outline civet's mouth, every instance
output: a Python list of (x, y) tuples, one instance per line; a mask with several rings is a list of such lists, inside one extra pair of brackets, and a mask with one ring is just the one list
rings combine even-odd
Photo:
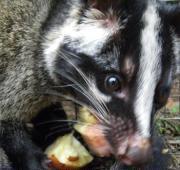
[[(127, 165), (140, 165), (145, 163), (148, 162), (151, 157), (151, 144), (150, 140), (142, 137), (136, 132), (133, 131), (133, 127), (130, 121), (123, 122), (123, 119), (120, 123), (112, 121), (111, 123), (113, 123), (112, 127), (107, 127), (101, 123), (93, 116), (94, 114), (89, 112), (86, 108), (81, 108), (78, 117), (79, 121), (84, 123), (78, 123), (75, 125), (75, 129), (80, 133), (91, 151), (98, 156), (103, 157), (107, 157), (113, 155), (121, 162)], [(119, 118), (115, 121), (120, 120)]]

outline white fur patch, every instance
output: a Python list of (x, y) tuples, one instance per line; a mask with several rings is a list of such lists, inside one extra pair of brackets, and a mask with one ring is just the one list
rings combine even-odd
[(176, 37), (178, 36), (174, 34), (173, 37), (173, 49), (175, 57), (175, 63), (176, 67), (175, 74), (178, 75), (180, 74), (180, 38), (178, 37)]
[[(78, 52), (80, 53), (84, 53), (92, 56), (98, 54), (101, 50), (101, 49), (110, 37), (116, 33), (120, 29), (121, 29), (119, 25), (118, 24), (118, 19), (115, 19), (115, 21), (109, 21), (108, 16), (95, 9), (90, 9), (92, 10), (88, 10), (85, 14), (85, 16), (82, 20), (80, 24), (76, 26), (69, 32), (68, 37), (70, 37), (71, 41), (70, 46)], [(108, 15), (113, 15), (112, 9), (108, 12), (111, 13)]]
[(99, 100), (101, 103), (101, 101), (106, 102), (110, 102), (111, 100), (111, 96), (106, 95), (99, 91), (99, 90), (94, 80), (92, 79), (90, 80), (89, 89), (89, 93), (91, 93), (95, 99)]
[(81, 7), (76, 4), (76, 7), (73, 7), (70, 11), (69, 17), (65, 22), (63, 25), (60, 25), (56, 27), (51, 29), (45, 36), (43, 46), (44, 52), (43, 50), (44, 58), (46, 65), (51, 77), (54, 79), (56, 78), (53, 75), (54, 67), (54, 63), (59, 51), (60, 46), (62, 45), (65, 37), (74, 27), (75, 24), (76, 26), (78, 15), (79, 17), (79, 11)]
[(47, 34), (45, 38), (45, 42), (43, 44), (45, 60), (45, 62), (49, 71), (51, 76), (53, 76), (53, 72), (54, 62), (60, 48), (62, 44), (67, 43), (69, 47), (73, 50), (75, 50), (80, 53), (82, 53), (93, 56), (99, 53), (104, 45), (110, 37), (114, 34), (120, 29), (122, 29), (123, 28), (117, 26), (119, 25), (115, 21), (113, 25), (114, 26), (104, 26), (104, 20), (105, 15), (99, 11), (89, 10), (85, 15), (80, 24), (78, 22), (80, 11), (82, 7), (77, 3), (72, 8), (68, 18), (66, 19), (65, 23), (54, 28), (50, 30)]
[(145, 23), (145, 26), (141, 33), (141, 44), (142, 48), (141, 51), (140, 66), (138, 74), (138, 87), (134, 105), (135, 113), (138, 123), (139, 132), (140, 132), (143, 137), (149, 137), (150, 135), (150, 128), (151, 116), (153, 100), (156, 86), (160, 76), (161, 72), (161, 62), (160, 55), (162, 51), (161, 48), (161, 42), (158, 36), (160, 28), (160, 18), (156, 10), (156, 5), (154, 4), (149, 4), (143, 16), (143, 23)]
[[(109, 29), (108, 29), (101, 27), (101, 25), (97, 23), (87, 24), (82, 23), (82, 24), (79, 25), (78, 30), (77, 28), (74, 32), (72, 31), (70, 36), (72, 41), (70, 44), (71, 48), (76, 50), (79, 53), (84, 53), (88, 55), (93, 55), (91, 56), (98, 54), (104, 45), (104, 44), (112, 34)], [(74, 40), (74, 44), (73, 42)]]

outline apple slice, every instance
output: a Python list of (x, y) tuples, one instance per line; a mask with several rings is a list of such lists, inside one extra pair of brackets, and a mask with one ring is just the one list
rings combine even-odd
[(110, 156), (111, 152), (111, 148), (104, 135), (102, 127), (96, 118), (84, 107), (82, 108), (81, 108), (78, 114), (78, 119), (80, 122), (74, 125), (74, 129), (81, 134), (81, 135), (91, 151), (98, 156), (103, 157)]
[(79, 120), (84, 123), (95, 124), (99, 123), (98, 122), (97, 118), (91, 113), (89, 111), (86, 107), (82, 107), (79, 109), (78, 116), (78, 120)]
[(74, 137), (72, 133), (71, 133), (58, 138), (55, 142), (48, 147), (45, 152), (50, 160), (52, 161), (52, 166), (60, 170), (65, 170), (78, 169), (85, 166), (90, 163), (93, 159), (93, 158), (81, 143)]

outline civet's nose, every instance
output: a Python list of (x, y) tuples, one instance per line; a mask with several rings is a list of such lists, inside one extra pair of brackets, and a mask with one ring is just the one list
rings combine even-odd
[[(151, 143), (149, 139), (145, 139), (141, 137), (138, 135), (134, 135), (130, 137), (129, 138), (127, 142), (126, 148), (124, 153), (120, 152), (118, 154), (118, 158), (119, 158), (121, 162), (125, 163), (127, 165), (139, 165), (143, 164), (147, 162), (152, 158), (152, 154)], [(121, 150), (123, 149), (119, 148), (120, 151), (123, 151)], [(119, 147), (121, 147), (120, 145)]]

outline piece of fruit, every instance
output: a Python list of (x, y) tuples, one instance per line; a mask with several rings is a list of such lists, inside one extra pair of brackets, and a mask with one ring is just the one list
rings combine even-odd
[(86, 107), (81, 107), (78, 113), (78, 120), (79, 120), (84, 123), (95, 124), (99, 123), (98, 122), (98, 121), (95, 116), (91, 113), (89, 111)]
[(110, 146), (105, 137), (102, 131), (100, 126), (96, 125), (92, 125), (88, 126), (89, 125), (76, 124), (74, 127), (76, 131), (78, 131), (81, 135), (91, 151), (98, 156), (103, 157), (110, 156), (111, 152)]
[(89, 148), (94, 153), (98, 156), (102, 157), (109, 156), (111, 152), (110, 146), (105, 137), (103, 131), (102, 127), (96, 118), (84, 107), (82, 108), (81, 108), (79, 113), (78, 114), (78, 119), (80, 122), (74, 125), (74, 129), (78, 132), (80, 133), (84, 140), (87, 144)]
[(72, 133), (71, 133), (58, 138), (55, 142), (48, 147), (45, 152), (46, 153), (48, 157), (52, 162), (53, 167), (54, 167), (60, 170), (65, 170), (78, 169), (85, 166), (90, 163), (93, 159), (93, 158), (81, 143), (74, 137)]

